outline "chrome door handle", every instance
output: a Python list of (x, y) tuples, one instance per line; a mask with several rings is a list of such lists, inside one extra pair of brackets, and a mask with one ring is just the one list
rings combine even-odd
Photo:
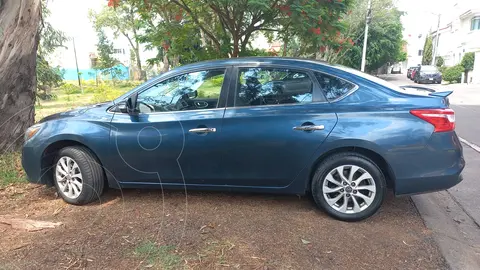
[(299, 126), (292, 128), (295, 130), (303, 131), (307, 131), (324, 130), (325, 129), (324, 125), (307, 125), (305, 126)]
[(194, 133), (209, 133), (216, 132), (216, 128), (193, 128), (195, 129), (190, 129), (189, 132)]

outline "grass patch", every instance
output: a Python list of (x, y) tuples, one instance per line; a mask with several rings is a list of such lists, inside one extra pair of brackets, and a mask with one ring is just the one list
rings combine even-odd
[(135, 249), (134, 254), (139, 257), (142, 257), (147, 263), (148, 268), (155, 267), (159, 269), (177, 269), (182, 261), (181, 256), (175, 254), (175, 246), (168, 245), (166, 246), (160, 246), (155, 243), (151, 241), (145, 241), (138, 245)]
[(21, 165), (21, 154), (18, 152), (14, 152), (12, 153), (8, 153), (0, 155), (0, 187), (15, 183), (26, 183), (27, 181), (26, 177)]

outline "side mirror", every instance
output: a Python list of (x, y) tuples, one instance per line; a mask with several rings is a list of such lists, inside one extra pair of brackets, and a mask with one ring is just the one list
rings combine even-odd
[(137, 105), (138, 93), (135, 93), (129, 97), (126, 102), (126, 112), (130, 114), (134, 114), (138, 112)]
[(119, 111), (123, 113), (127, 113), (128, 112), (127, 110), (127, 106), (125, 101), (120, 102), (122, 103), (118, 103), (117, 107)]

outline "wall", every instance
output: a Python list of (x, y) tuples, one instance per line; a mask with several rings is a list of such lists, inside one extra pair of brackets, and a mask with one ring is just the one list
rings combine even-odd
[[(86, 80), (96, 80), (96, 70), (92, 69), (80, 69), (81, 77), (81, 79)], [(69, 69), (64, 69), (64, 76), (63, 76), (65, 80), (78, 80), (77, 74), (77, 70), (76, 69), (68, 68)], [(117, 77), (117, 79), (122, 80), (128, 80), (129, 78), (129, 68), (122, 65), (117, 66), (121, 71), (121, 75)], [(111, 76), (109, 74), (105, 75), (98, 71), (99, 78), (103, 80), (111, 80)]]

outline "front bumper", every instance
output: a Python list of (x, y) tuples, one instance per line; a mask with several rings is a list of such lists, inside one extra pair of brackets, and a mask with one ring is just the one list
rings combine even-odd
[(421, 83), (441, 83), (442, 79), (441, 77), (428, 78), (424, 77), (421, 77), (417, 80)]
[(49, 175), (49, 170), (44, 170), (41, 163), (42, 159), (41, 157), (43, 152), (38, 150), (38, 148), (31, 146), (27, 143), (22, 150), (22, 164), (23, 168), (26, 173), (28, 181), (32, 183), (39, 184), (44, 184), (51, 185), (51, 175)]

